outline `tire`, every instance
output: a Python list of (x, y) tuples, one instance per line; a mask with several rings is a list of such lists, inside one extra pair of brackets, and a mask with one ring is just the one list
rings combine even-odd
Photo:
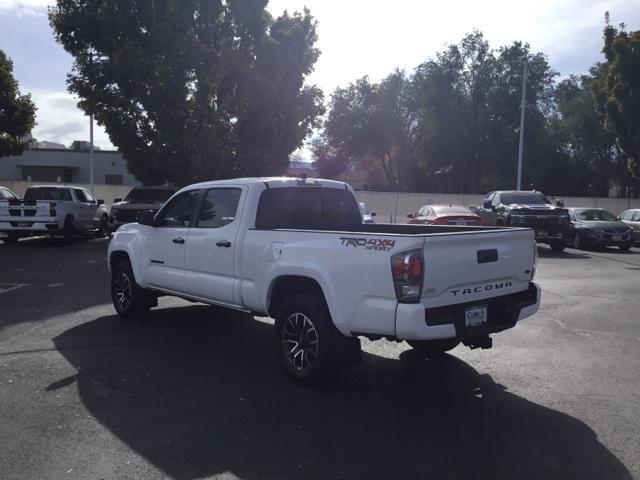
[(139, 320), (144, 318), (148, 315), (151, 305), (149, 293), (137, 284), (130, 264), (128, 260), (122, 260), (115, 265), (112, 270), (111, 281), (111, 297), (114, 308), (120, 317), (129, 320)]
[(99, 227), (97, 236), (100, 238), (108, 237), (109, 235), (108, 219), (107, 216), (103, 216), (100, 223), (100, 227)]
[(456, 338), (448, 338), (450, 339), (445, 339), (421, 341), (406, 341), (414, 350), (417, 353), (421, 356), (432, 358), (444, 355), (447, 352), (459, 345), (460, 340)]
[(574, 248), (578, 249), (582, 249), (583, 247), (582, 243), (581, 236), (578, 232), (576, 232), (573, 239), (573, 244)]
[(564, 243), (554, 243), (550, 245), (552, 251), (557, 252), (563, 252), (566, 247), (566, 243), (562, 242)]
[(64, 244), (70, 244), (74, 242), (75, 238), (76, 231), (73, 219), (69, 217), (65, 219), (62, 233), (63, 237)]
[(317, 384), (328, 379), (333, 372), (337, 363), (336, 359), (337, 351), (337, 336), (341, 335), (334, 326), (323, 298), (317, 294), (301, 294), (296, 295), (285, 301), (281, 308), (277, 312), (275, 321), (276, 341), (276, 348), (278, 359), (285, 372), (298, 382), (302, 384), (311, 385)]
[(619, 248), (621, 251), (625, 252), (630, 250), (631, 246), (630, 244), (626, 245), (620, 245)]
[(3, 238), (4, 243), (7, 245), (16, 245), (19, 239), (19, 236), (14, 233), (9, 233), (8, 236)]

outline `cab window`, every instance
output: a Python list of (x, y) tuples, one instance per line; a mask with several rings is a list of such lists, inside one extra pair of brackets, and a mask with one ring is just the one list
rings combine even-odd
[(158, 213), (156, 217), (156, 225), (160, 227), (171, 227), (175, 228), (188, 227), (192, 226), (192, 220), (197, 200), (200, 194), (200, 190), (189, 190), (173, 197)]
[(197, 227), (202, 228), (219, 228), (233, 222), (235, 219), (242, 191), (238, 188), (218, 188), (208, 190), (202, 202), (198, 218)]

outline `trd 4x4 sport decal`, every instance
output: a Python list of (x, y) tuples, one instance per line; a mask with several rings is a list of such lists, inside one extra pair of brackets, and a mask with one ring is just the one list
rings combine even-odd
[(395, 246), (395, 240), (389, 239), (374, 239), (350, 237), (340, 237), (341, 244), (346, 247), (356, 247), (354, 248), (363, 247), (368, 250), (387, 251), (392, 250)]

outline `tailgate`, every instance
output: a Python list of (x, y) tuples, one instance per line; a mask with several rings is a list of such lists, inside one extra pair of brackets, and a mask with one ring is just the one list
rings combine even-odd
[(41, 220), (51, 218), (51, 202), (47, 201), (30, 202), (18, 201), (0, 201), (0, 222), (34, 221), (34, 219)]
[(505, 229), (497, 231), (488, 231), (430, 235), (425, 238), (424, 255), (424, 278), (422, 302), (426, 307), (435, 307), (475, 301), (522, 291), (528, 288), (535, 259), (534, 231), (527, 229)]

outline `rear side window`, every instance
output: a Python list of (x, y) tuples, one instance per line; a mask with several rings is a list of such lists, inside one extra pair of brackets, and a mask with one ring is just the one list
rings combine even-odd
[(25, 192), (24, 199), (26, 201), (37, 201), (41, 200), (46, 201), (71, 201), (72, 199), (69, 189), (57, 188), (42, 187), (40, 188), (30, 188)]
[(349, 191), (340, 189), (315, 187), (289, 187), (285, 188), (275, 188), (266, 190), (261, 194), (256, 217), (256, 228), (329, 229), (340, 229), (362, 224), (362, 218), (355, 198)]

